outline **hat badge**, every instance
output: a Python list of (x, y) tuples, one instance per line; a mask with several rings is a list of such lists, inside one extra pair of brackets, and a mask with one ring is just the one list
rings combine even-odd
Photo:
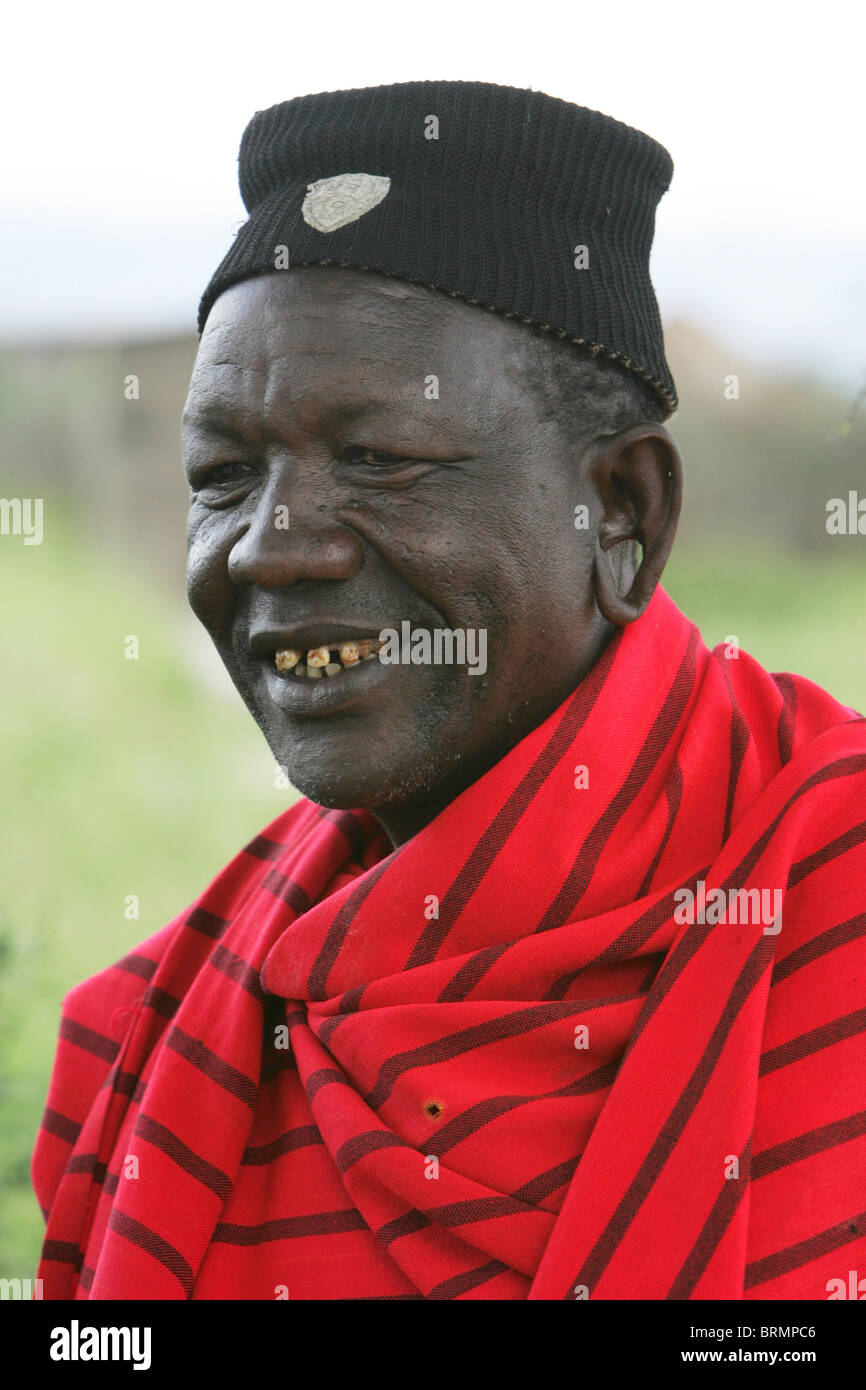
[(330, 233), (358, 219), (379, 204), (388, 194), (391, 182), (389, 177), (362, 173), (345, 173), (322, 179), (308, 185), (301, 210), (305, 222), (319, 232)]

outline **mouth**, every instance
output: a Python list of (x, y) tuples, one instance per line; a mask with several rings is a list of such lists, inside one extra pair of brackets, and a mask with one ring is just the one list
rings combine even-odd
[(314, 622), (290, 629), (264, 629), (250, 635), (250, 650), (264, 676), (270, 701), (286, 714), (317, 717), (357, 706), (364, 707), (377, 698), (384, 683), (393, 677), (392, 668), (377, 659), (384, 644), (379, 636), (383, 626), (373, 629), (342, 622)]
[(384, 643), (378, 639), (358, 638), (336, 643), (324, 643), (312, 646), (305, 650), (299, 647), (284, 647), (275, 649), (273, 656), (275, 670), (282, 676), (298, 680), (308, 680), (333, 679), (358, 670), (364, 662), (375, 661)]

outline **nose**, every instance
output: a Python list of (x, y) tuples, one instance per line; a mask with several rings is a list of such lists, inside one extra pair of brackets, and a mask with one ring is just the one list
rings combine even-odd
[(296, 484), (291, 490), (285, 486), (269, 488), (262, 497), (252, 518), (231, 549), (228, 561), (229, 576), (234, 584), (282, 587), (307, 579), (343, 580), (352, 577), (362, 565), (363, 550), (360, 538), (352, 529), (334, 519), (334, 499), (324, 497), (319, 489), (306, 491)]

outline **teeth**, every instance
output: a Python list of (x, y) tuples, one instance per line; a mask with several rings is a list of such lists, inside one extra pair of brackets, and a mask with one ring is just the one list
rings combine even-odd
[(306, 655), (301, 649), (287, 648), (277, 650), (274, 655), (276, 669), (281, 672), (291, 671), (296, 677), (319, 679), (325, 676), (331, 678), (361, 662), (375, 659), (382, 647), (382, 642), (374, 639), (358, 639), (344, 642), (338, 645), (335, 651), (325, 645), (307, 650)]

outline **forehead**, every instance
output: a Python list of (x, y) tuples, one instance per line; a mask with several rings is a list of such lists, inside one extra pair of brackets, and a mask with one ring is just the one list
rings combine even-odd
[(332, 267), (304, 267), (257, 277), (228, 289), (214, 304), (204, 329), (192, 379), (185, 417), (187, 425), (226, 413), (270, 412), (291, 406), (313, 416), (343, 410), (358, 414), (380, 402), (423, 402), (430, 377), (436, 376), (440, 416), (477, 416), (478, 409), (507, 409), (521, 394), (526, 350), (516, 326), (488, 312), (438, 292), (372, 273)]

